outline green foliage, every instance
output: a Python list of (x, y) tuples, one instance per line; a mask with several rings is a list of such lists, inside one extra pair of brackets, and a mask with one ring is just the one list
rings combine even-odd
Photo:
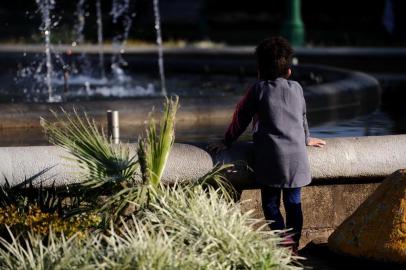
[(175, 136), (174, 127), (176, 114), (178, 107), (178, 97), (165, 100), (163, 114), (160, 121), (159, 131), (157, 128), (155, 120), (152, 115), (150, 116), (149, 125), (146, 131), (146, 137), (139, 140), (138, 157), (140, 162), (143, 182), (149, 184), (156, 189), (159, 186), (166, 163), (172, 146), (174, 142)]
[(58, 116), (54, 111), (55, 122), (49, 122), (41, 117), (41, 124), (48, 137), (50, 142), (65, 149), (71, 156), (65, 158), (70, 161), (77, 164), (81, 170), (82, 183), (69, 187), (69, 191), (80, 204), (75, 208), (69, 210), (68, 215), (73, 215), (89, 211), (96, 211), (103, 214), (104, 220), (101, 224), (108, 225), (109, 221), (117, 219), (123, 209), (127, 208), (129, 197), (133, 200), (137, 197), (137, 178), (138, 163), (135, 154), (131, 154), (131, 150), (128, 144), (121, 144), (115, 145), (111, 143), (111, 139), (107, 137), (104, 131), (97, 126), (94, 120), (90, 120), (85, 112), (82, 117), (74, 108), (72, 115), (62, 109), (62, 117)]
[(227, 179), (224, 174), (224, 172), (234, 167), (234, 164), (217, 164), (208, 172), (206, 174), (195, 181), (190, 182), (185, 185), (192, 189), (197, 186), (201, 186), (206, 188), (209, 187), (213, 187), (219, 189), (227, 199), (232, 200), (237, 198), (237, 192), (231, 184)]
[(218, 190), (211, 188), (205, 189), (197, 185), (192, 189), (178, 186), (176, 187), (164, 187), (159, 191), (161, 196), (155, 196), (149, 207), (140, 211), (132, 218), (130, 222), (122, 223), (121, 228), (114, 226), (106, 233), (89, 234), (85, 239), (75, 236), (69, 238), (57, 237), (52, 233), (45, 243), (40, 236), (33, 234), (24, 243), (13, 237), (11, 242), (0, 238), (0, 269), (164, 269), (300, 269), (294, 265), (296, 260), (288, 249), (282, 249), (277, 246), (281, 237), (275, 232), (267, 232), (252, 228), (257, 220), (251, 220), (248, 213), (242, 215), (239, 205), (229, 200)]
[(77, 215), (66, 218), (61, 217), (57, 212), (43, 212), (37, 205), (31, 205), (24, 211), (19, 211), (19, 209), (13, 205), (0, 208), (0, 231), (4, 236), (4, 231), (7, 229), (15, 234), (26, 236), (27, 231), (37, 234), (47, 236), (51, 230), (59, 235), (63, 234), (67, 236), (70, 236), (76, 233), (83, 234), (83, 232), (90, 229), (94, 229), (99, 225), (101, 218), (95, 214), (85, 214)]
[(4, 208), (12, 206), (17, 207), (18, 211), (23, 212), (27, 211), (30, 205), (35, 205), (41, 209), (41, 211), (50, 213), (51, 212), (61, 212), (61, 200), (59, 196), (58, 197), (58, 192), (54, 185), (49, 188), (44, 188), (41, 183), (35, 183), (39, 177), (47, 172), (53, 168), (47, 168), (32, 176), (26, 179), (17, 185), (11, 186), (7, 178), (5, 180), (5, 184), (0, 187), (0, 208)]
[(134, 180), (138, 164), (135, 156), (130, 154), (129, 146), (124, 144), (112, 145), (110, 140), (105, 134), (103, 130), (99, 130), (94, 120), (90, 120), (85, 112), (82, 118), (74, 108), (73, 115), (62, 109), (63, 115), (62, 118), (53, 112), (56, 121), (50, 122), (41, 117), (41, 124), (51, 143), (60, 146), (69, 152), (75, 158), (66, 158), (74, 162), (77, 162), (82, 170), (83, 184), (95, 188), (100, 187), (107, 188), (111, 188), (118, 183)]
[(48, 168), (36, 174), (17, 185), (11, 186), (6, 178), (4, 186), (0, 186), (0, 235), (4, 236), (8, 229), (15, 235), (27, 236), (28, 231), (45, 236), (52, 230), (59, 235), (64, 234), (68, 236), (76, 233), (81, 234), (85, 231), (91, 228), (96, 228), (100, 222), (100, 216), (91, 213), (72, 216), (65, 216), (70, 209), (74, 209), (80, 206), (80, 198), (75, 196), (73, 198), (69, 193), (57, 188), (53, 185), (50, 187), (43, 187), (42, 183), (38, 183), (36, 179), (53, 168)]

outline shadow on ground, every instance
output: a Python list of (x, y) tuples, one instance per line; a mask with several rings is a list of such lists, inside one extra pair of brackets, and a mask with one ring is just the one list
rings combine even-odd
[(299, 251), (299, 255), (304, 257), (307, 259), (300, 262), (305, 266), (305, 269), (324, 270), (334, 270), (351, 269), (386, 270), (402, 270), (406, 269), (406, 265), (402, 265), (387, 263), (358, 259), (351, 257), (336, 254), (329, 250), (327, 243), (323, 242), (311, 242)]

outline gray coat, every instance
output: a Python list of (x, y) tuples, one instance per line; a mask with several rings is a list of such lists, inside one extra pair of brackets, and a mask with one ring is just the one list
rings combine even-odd
[(300, 187), (307, 185), (311, 182), (311, 178), (309, 164), (306, 147), (309, 137), (309, 133), (306, 115), (306, 106), (302, 88), (298, 82), (284, 79), (285, 78), (278, 78), (275, 80), (260, 80), (250, 87), (245, 95), (238, 104), (233, 116), (233, 120), (226, 132), (224, 140), (225, 144), (229, 146), (242, 134), (253, 119), (253, 136), (255, 157), (254, 166), (254, 171), (258, 182), (264, 185), (275, 187), (287, 188)]

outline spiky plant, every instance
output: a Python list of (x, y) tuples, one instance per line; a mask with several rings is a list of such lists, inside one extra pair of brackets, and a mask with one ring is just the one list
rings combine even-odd
[(152, 114), (151, 114), (146, 132), (146, 137), (139, 140), (138, 151), (137, 151), (142, 173), (143, 182), (150, 184), (153, 188), (157, 188), (159, 186), (166, 163), (172, 146), (174, 142), (175, 136), (174, 128), (176, 113), (179, 106), (178, 103), (179, 100), (177, 96), (176, 97), (165, 100), (163, 112), (160, 122), (159, 129), (158, 128), (155, 120)]
[(191, 181), (185, 185), (192, 189), (197, 186), (201, 186), (205, 188), (209, 187), (213, 187), (220, 191), (223, 195), (223, 196), (229, 200), (234, 200), (238, 198), (238, 194), (236, 190), (233, 186), (227, 179), (224, 174), (224, 172), (229, 170), (235, 166), (232, 164), (216, 164), (211, 170), (201, 177), (195, 181)]
[(103, 129), (98, 127), (93, 119), (91, 121), (85, 112), (81, 116), (75, 108), (71, 114), (62, 109), (62, 117), (52, 111), (55, 121), (51, 122), (41, 118), (41, 124), (51, 143), (65, 149), (71, 155), (64, 157), (69, 161), (78, 165), (81, 170), (80, 175), (81, 183), (69, 187), (69, 192), (72, 196), (71, 202), (78, 202), (66, 212), (66, 216), (76, 215), (83, 212), (96, 211), (103, 214), (103, 221), (100, 226), (107, 226), (111, 220), (116, 220), (120, 213), (128, 204), (128, 198), (133, 198), (137, 192), (135, 189), (138, 164), (135, 154), (131, 154), (130, 148), (128, 144), (123, 144), (113, 145), (110, 138), (107, 137)]
[(279, 248), (280, 235), (276, 231), (262, 231), (251, 226), (256, 221), (250, 219), (250, 214), (241, 212), (239, 205), (225, 198), (220, 191), (211, 188), (205, 189), (200, 186), (196, 186), (192, 189), (179, 186), (177, 187), (164, 187), (160, 190), (162, 196), (155, 197), (154, 202), (148, 207), (139, 212), (128, 222), (123, 223), (119, 228), (113, 226), (106, 233), (100, 232), (88, 234), (86, 238), (79, 238), (75, 236), (69, 238), (57, 237), (51, 233), (46, 243), (41, 237), (34, 235), (22, 241), (11, 236), (11, 241), (0, 238), (0, 269), (146, 269), (155, 269), (159, 270), (176, 269), (302, 269), (293, 263), (297, 260), (287, 248)]
[[(57, 113), (52, 112), (55, 118), (54, 123), (41, 118), (41, 124), (51, 143), (59, 146), (65, 149), (74, 157), (72, 161), (77, 162), (82, 171), (83, 184), (95, 188), (103, 186), (113, 186), (118, 183), (127, 182), (133, 180), (137, 170), (138, 164), (135, 155), (131, 155), (129, 146), (125, 144), (112, 145), (110, 140), (106, 135), (103, 129), (99, 129), (94, 120), (90, 120), (85, 112), (81, 117), (75, 108), (72, 115), (62, 109), (62, 118)], [(67, 157), (67, 159), (72, 160), (72, 158)]]
[(53, 168), (51, 167), (43, 170), (32, 176), (27, 178), (20, 183), (12, 186), (9, 182), (7, 178), (5, 178), (5, 183), (0, 186), (0, 208), (4, 208), (6, 207), (13, 206), (17, 207), (21, 211), (26, 211), (29, 205), (35, 205), (39, 207), (42, 211), (47, 212), (54, 212), (58, 210), (61, 202), (61, 200), (56, 189), (54, 185), (49, 188), (44, 188), (41, 183), (37, 183), (38, 178)]

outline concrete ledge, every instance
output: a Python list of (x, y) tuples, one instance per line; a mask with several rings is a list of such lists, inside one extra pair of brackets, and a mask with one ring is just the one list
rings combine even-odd
[[(345, 179), (358, 179), (364, 182), (376, 182), (397, 170), (406, 167), (406, 135), (396, 135), (392, 136), (377, 136), (353, 138), (336, 138), (327, 140), (327, 146), (321, 149), (309, 147), (308, 151), (314, 183), (320, 185), (331, 184), (338, 179), (340, 183), (346, 183)], [(252, 143), (243, 142), (236, 145), (214, 157), (205, 151), (205, 144), (192, 145), (184, 144), (175, 144), (170, 155), (167, 168), (164, 173), (163, 182), (170, 183), (177, 181), (189, 181), (202, 176), (212, 168), (213, 164), (220, 163), (232, 163), (236, 164), (235, 170), (228, 173), (228, 177), (235, 187), (239, 189), (256, 188), (253, 173), (248, 168), (252, 162)], [(51, 185), (55, 179), (57, 186), (79, 182), (77, 173), (79, 169), (74, 166), (66, 167), (67, 162), (62, 158), (68, 154), (58, 147), (52, 146), (39, 146), (37, 147), (6, 147), (0, 148), (0, 157), (2, 161), (0, 165), (0, 183), (4, 183), (5, 177), (13, 185), (47, 168), (53, 167), (50, 171), (41, 176), (39, 180), (45, 181), (45, 184)], [(136, 145), (131, 143), (130, 147), (135, 150)]]
[[(358, 183), (373, 183), (378, 182), (398, 169), (406, 167), (406, 135), (392, 135), (390, 136), (376, 136), (339, 138), (327, 139), (327, 146), (320, 148), (308, 147), (308, 152), (311, 169), (313, 184), (320, 185)], [(216, 162), (224, 162), (247, 161), (249, 166), (252, 162), (253, 158), (252, 153), (252, 143), (238, 143), (226, 152), (221, 154), (215, 158)], [(250, 188), (255, 188), (252, 182), (253, 176), (251, 172), (246, 169), (246, 163), (241, 164), (237, 162), (237, 172), (229, 176), (235, 185), (243, 189)]]

